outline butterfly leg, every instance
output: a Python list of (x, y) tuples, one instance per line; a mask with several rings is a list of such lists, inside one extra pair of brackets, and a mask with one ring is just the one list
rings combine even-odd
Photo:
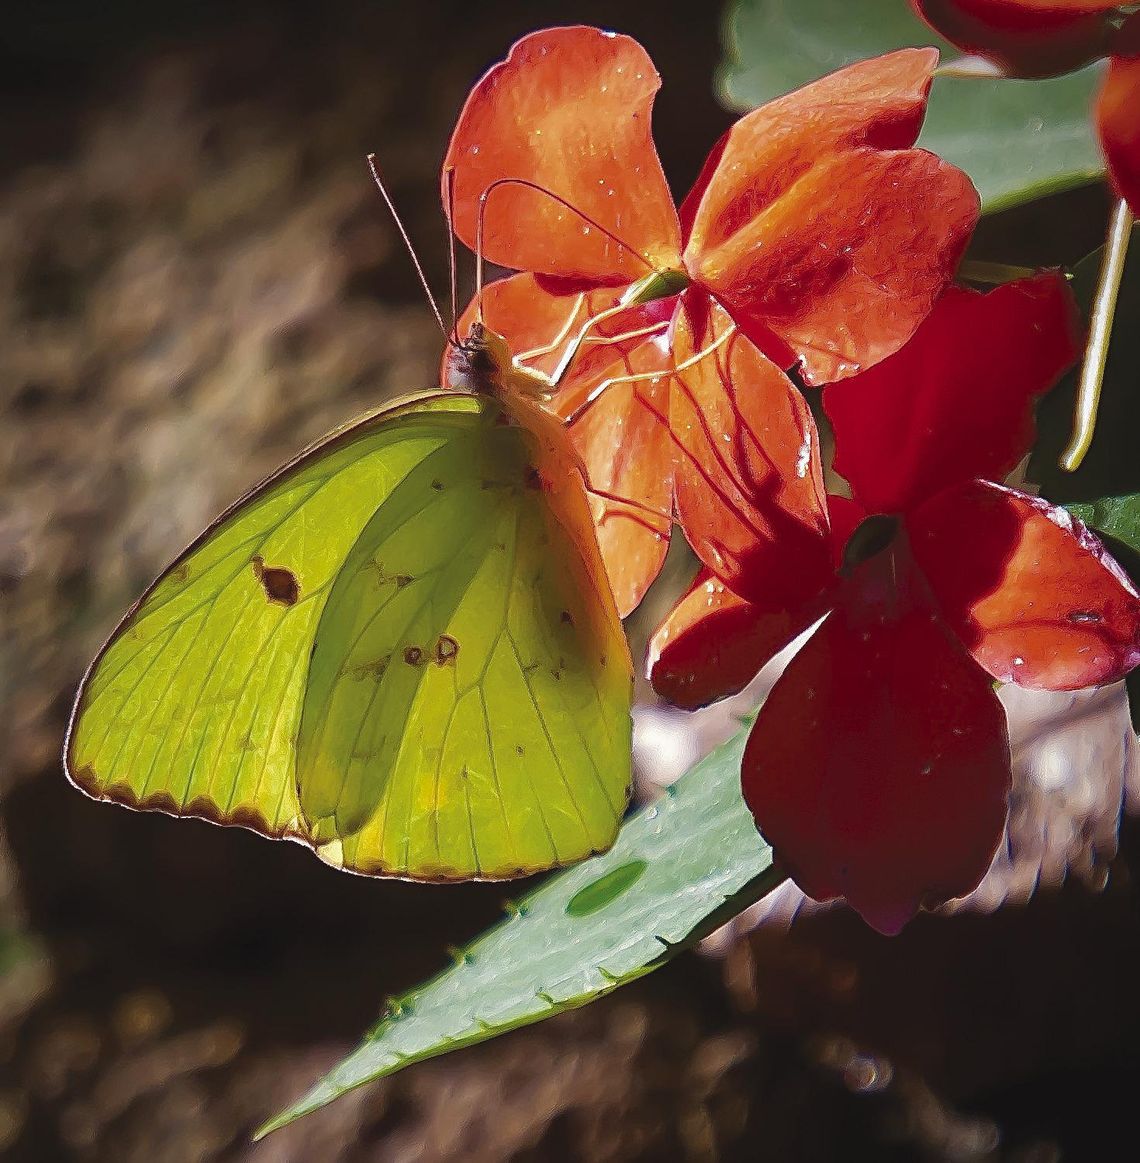
[(573, 426), (602, 395), (608, 388), (621, 384), (628, 384), (648, 382), (657, 382), (664, 377), (686, 370), (716, 352), (737, 331), (734, 323), (722, 332), (712, 344), (670, 369), (610, 377), (599, 382), (590, 392), (582, 403), (566, 419), (567, 427)]

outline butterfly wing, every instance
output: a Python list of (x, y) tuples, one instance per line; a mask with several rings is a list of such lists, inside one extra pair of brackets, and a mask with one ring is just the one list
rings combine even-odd
[(246, 826), (267, 835), (301, 838), (328, 860), (353, 870), (430, 878), (508, 875), (574, 859), (613, 841), (629, 777), (629, 677), (620, 628), (595, 590), (568, 591), (589, 570), (541, 490), (528, 489), (525, 434), (494, 421), (497, 406), (473, 397), (448, 394), (426, 397), (376, 413), (323, 441), (235, 505), (161, 576), (121, 624), (84, 679), (69, 735), (65, 762), (72, 781), (96, 798)]

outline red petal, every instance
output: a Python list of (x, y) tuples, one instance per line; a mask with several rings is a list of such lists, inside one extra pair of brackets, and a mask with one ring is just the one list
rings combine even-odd
[[(626, 617), (639, 603), (663, 565), (672, 529), (672, 442), (668, 432), (669, 382), (663, 378), (657, 383), (615, 384), (584, 410), (571, 427), (572, 440), (585, 468), (599, 544), (620, 614)], [(591, 316), (615, 304), (615, 291), (550, 293), (532, 275), (518, 275), (487, 285), (483, 297), (484, 323), (505, 337), (513, 353), (547, 346), (574, 319), (574, 332)], [(673, 365), (662, 337), (583, 347), (551, 404), (554, 411), (565, 419), (575, 414), (602, 380), (617, 376), (662, 372)], [(672, 303), (656, 301), (606, 321), (597, 333), (610, 336), (668, 320)], [(562, 350), (562, 345), (528, 365), (551, 374)], [(478, 304), (473, 302), (460, 319), (461, 335), (478, 315)]]
[(1075, 302), (1063, 278), (1052, 273), (1004, 285), (985, 295), (951, 287), (913, 337), (898, 353), (844, 384), (824, 389), (824, 408), (834, 427), (836, 443), (835, 469), (851, 483), (853, 493), (871, 512), (898, 513), (947, 487), (978, 477), (1002, 481), (1032, 445), (1035, 433), (1032, 410), (1034, 398), (1051, 387), (1080, 354), (1081, 328)]
[(784, 607), (766, 608), (750, 603), (732, 593), (707, 570), (702, 570), (686, 595), (681, 598), (654, 635), (649, 647), (648, 672), (655, 691), (676, 707), (692, 710), (741, 691), (757, 674), (760, 669), (825, 610), (825, 594), (806, 595), (795, 612)]
[(1112, 31), (1104, 17), (1122, 6), (1121, 0), (911, 0), (916, 12), (934, 29), (961, 49), (993, 58), (1016, 76), (1047, 76), (1072, 70), (1104, 54)]
[[(1097, 120), (1112, 182), (1117, 191), (1128, 203), (1134, 214), (1140, 216), (1140, 55), (1130, 57), (1113, 57), (1097, 103)], [(1132, 17), (1132, 25), (1140, 39), (1140, 15)]]
[(547, 195), (516, 186), (503, 186), (490, 196), (485, 213), (484, 256), (490, 261), (517, 269), (610, 282), (630, 281), (650, 271), (679, 266), (680, 234), (676, 212), (651, 136), (651, 109), (661, 80), (645, 50), (631, 38), (580, 26), (542, 30), (517, 41), (506, 60), (494, 66), (476, 85), (462, 110), (443, 167), (455, 167), (455, 232), (470, 248), (475, 246), (480, 197), (492, 182), (504, 178), (524, 179), (558, 195), (619, 237), (625, 246), (617, 244)]
[[(797, 606), (805, 593), (816, 593), (830, 575), (830, 550), (817, 432), (807, 403), (783, 373), (738, 332), (674, 377), (669, 417), (676, 442), (674, 469), (677, 515), (691, 546), (707, 567), (739, 595), (768, 609)], [(678, 368), (720, 339), (731, 324), (725, 312), (700, 295), (686, 294), (674, 328), (673, 352)]]
[(842, 895), (876, 930), (893, 935), (922, 907), (972, 892), (986, 872), (1003, 832), (1011, 773), (1004, 715), (990, 682), (937, 617), (901, 545), (872, 558), (844, 585), (838, 606), (792, 662), (767, 698), (747, 745), (742, 766), (743, 791), (761, 832), (802, 890), (820, 901)]
[[(848, 376), (892, 354), (914, 333), (952, 277), (978, 216), (978, 195), (964, 173), (923, 150), (886, 151), (862, 148), (838, 153), (818, 153), (799, 164), (797, 177), (773, 198), (752, 201), (760, 210), (713, 246), (705, 237), (695, 258), (691, 242), (687, 258), (693, 277), (712, 291), (763, 350), (786, 367), (789, 353), (799, 357), (805, 381), (816, 385)], [(715, 177), (701, 211), (718, 187)]]
[(1122, 571), (1078, 520), (1043, 500), (984, 482), (975, 482), (940, 494), (908, 518), (915, 555), (940, 604), (945, 618), (980, 663), (998, 680), (1052, 690), (1076, 689), (1116, 681), (1140, 662), (1140, 600)]

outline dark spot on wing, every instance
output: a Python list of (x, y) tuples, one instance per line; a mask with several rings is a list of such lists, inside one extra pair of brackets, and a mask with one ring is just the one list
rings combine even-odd
[(527, 488), (537, 490), (543, 487), (542, 477), (537, 467), (531, 465), (527, 465), (524, 471), (524, 482)]
[(606, 667), (607, 663), (607, 655), (603, 653), (600, 657), (600, 664), (602, 668)]
[(283, 825), (271, 826), (265, 816), (253, 807), (242, 805), (238, 805), (231, 810), (227, 822), (240, 826), (271, 836), (279, 836), (284, 835), (286, 830)]
[(442, 491), (445, 487), (442, 481), (434, 478), (431, 482), (430, 486), (433, 490), (438, 491)]
[(424, 651), (418, 645), (410, 645), (404, 648), (403, 656), (406, 664), (416, 666), (422, 664)]
[(174, 567), (170, 573), (170, 578), (175, 582), (180, 584), (186, 582), (189, 576), (189, 568), (187, 563), (183, 562)]
[(561, 613), (561, 622), (572, 627), (574, 626), (574, 620), (571, 612), (567, 610), (563, 610)]
[(396, 576), (395, 581), (397, 589), (402, 589), (411, 583), (415, 579), (410, 575), (402, 574)]
[(166, 790), (159, 790), (141, 798), (130, 785), (124, 782), (117, 782), (108, 786), (99, 793), (100, 797), (120, 805), (136, 809), (155, 810), (174, 815), (185, 814), (186, 810)]
[(448, 635), (440, 635), (437, 641), (435, 649), (435, 663), (440, 666), (453, 664), (459, 650), (459, 642), (454, 638)]
[(88, 794), (97, 797), (102, 794), (101, 782), (94, 769), (90, 764), (86, 764), (78, 769), (71, 772), (71, 778), (75, 785)]
[(224, 815), (218, 805), (210, 798), (200, 795), (185, 804), (180, 803), (167, 790), (159, 789), (141, 798), (130, 785), (124, 782), (116, 782), (104, 787), (91, 765), (85, 765), (72, 773), (72, 779), (78, 787), (97, 798), (137, 810), (153, 810), (176, 816), (192, 816), (215, 824), (241, 826), (272, 837), (282, 837), (288, 829), (282, 825), (271, 826), (266, 817), (253, 806), (239, 805)]
[(255, 575), (262, 586), (269, 601), (288, 607), (295, 605), (299, 599), (300, 589), (297, 577), (289, 570), (281, 567), (267, 566), (260, 555), (253, 555), (252, 565)]
[(522, 744), (517, 744), (515, 748), (517, 755), (521, 757), (525, 755), (525, 748)]
[(223, 816), (217, 804), (209, 798), (200, 795), (188, 802), (183, 809), (185, 813), (208, 821), (217, 824), (223, 823)]

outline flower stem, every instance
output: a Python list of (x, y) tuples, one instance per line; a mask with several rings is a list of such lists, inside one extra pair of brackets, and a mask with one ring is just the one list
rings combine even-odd
[(998, 285), (1011, 281), (1031, 277), (1039, 272), (1037, 268), (973, 259), (966, 259), (961, 264), (957, 273), (961, 279), (969, 282), (988, 285)]
[(1001, 65), (985, 57), (971, 54), (967, 54), (942, 63), (934, 71), (934, 77), (949, 77), (963, 79), (1005, 79), (1009, 75)]
[(1103, 261), (1092, 307), (1089, 339), (1079, 380), (1073, 434), (1068, 446), (1062, 454), (1060, 464), (1065, 471), (1074, 472), (1079, 468), (1092, 442), (1108, 353), (1118, 295), (1129, 245), (1133, 217), (1126, 202), (1119, 198), (1111, 216)]

